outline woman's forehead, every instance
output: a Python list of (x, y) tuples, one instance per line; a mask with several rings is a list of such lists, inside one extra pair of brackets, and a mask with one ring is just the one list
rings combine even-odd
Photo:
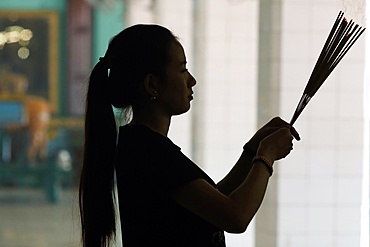
[(172, 42), (170, 49), (170, 56), (172, 61), (175, 62), (179, 63), (179, 65), (186, 63), (186, 58), (184, 50), (182, 45), (177, 40), (176, 42)]

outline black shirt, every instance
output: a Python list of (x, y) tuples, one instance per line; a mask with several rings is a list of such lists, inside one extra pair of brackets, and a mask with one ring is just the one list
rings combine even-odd
[(116, 167), (120, 214), (123, 239), (123, 246), (127, 247), (146, 246), (179, 247), (184, 246), (198, 247), (225, 246), (224, 232), (184, 208), (173, 200), (171, 195), (177, 187), (187, 182), (197, 179), (204, 179), (214, 186), (217, 186), (212, 179), (181, 152), (180, 148), (174, 144), (171, 140), (144, 126), (138, 125), (120, 127), (117, 151)]

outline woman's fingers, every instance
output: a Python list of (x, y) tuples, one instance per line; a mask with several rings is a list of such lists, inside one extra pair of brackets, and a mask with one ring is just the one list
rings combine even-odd
[(299, 135), (299, 134), (294, 127), (290, 127), (290, 131), (293, 137), (298, 141), (302, 140), (301, 139)]
[(297, 141), (301, 140), (299, 134), (296, 129), (287, 122), (282, 119), (279, 117), (274, 117), (267, 125), (267, 126), (274, 127), (285, 127), (289, 128), (291, 133), (293, 136)]

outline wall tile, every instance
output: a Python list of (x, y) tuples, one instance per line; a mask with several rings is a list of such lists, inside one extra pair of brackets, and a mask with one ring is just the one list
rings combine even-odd
[(338, 126), (335, 125), (336, 121), (333, 119), (329, 119), (311, 118), (310, 123), (309, 136), (306, 141), (313, 147), (319, 148), (326, 147), (334, 147), (336, 144), (338, 139), (337, 134), (338, 136)]
[(311, 234), (313, 235), (309, 235), (306, 239), (307, 239), (307, 246), (321, 247), (329, 247), (333, 246), (335, 240), (333, 235), (325, 234), (316, 234), (318, 235)]
[(312, 177), (308, 182), (307, 189), (308, 193), (307, 194), (308, 205), (311, 207), (315, 207), (319, 206), (332, 207), (336, 201), (335, 194), (335, 188), (334, 186), (336, 185), (333, 178), (325, 178), (321, 177), (317, 178), (318, 177)]
[[(308, 172), (309, 166), (308, 157), (309, 157), (306, 151), (305, 150), (294, 147), (293, 151), (289, 154), (289, 156), (282, 160), (278, 162), (277, 166), (275, 166), (275, 170), (279, 175), (283, 182), (286, 178), (295, 178), (300, 179), (300, 183), (303, 183), (305, 178), (309, 175)], [(285, 190), (282, 189), (282, 193), (285, 193)], [(296, 147), (299, 144), (295, 144)]]
[(306, 234), (307, 230), (307, 224), (306, 224), (308, 216), (308, 210), (306, 206), (305, 205), (291, 206), (287, 205), (283, 207), (279, 207), (279, 215), (281, 215), (281, 217), (279, 217), (278, 226), (278, 231), (279, 236), (297, 236)]
[[(339, 177), (341, 178), (337, 178), (336, 185), (337, 192), (336, 195), (336, 203), (339, 205), (344, 205), (344, 206), (348, 204), (353, 205), (351, 206), (356, 207), (356, 205), (360, 205), (361, 203), (361, 192), (362, 194), (361, 185), (361, 177)], [(360, 212), (359, 207), (357, 206), (357, 211)]]
[(360, 246), (360, 236), (357, 234), (353, 234), (343, 233), (345, 234), (340, 234), (336, 236), (335, 237), (335, 247), (343, 247), (356, 246)]
[[(335, 149), (327, 148), (316, 148), (318, 149), (311, 148), (308, 152), (309, 157), (308, 158), (309, 162), (308, 167), (308, 171), (309, 175), (312, 179), (319, 178), (324, 178), (323, 183), (325, 183), (325, 179), (332, 179), (335, 175), (336, 165), (337, 159), (336, 154), (337, 156), (337, 152)], [(317, 181), (311, 180), (312, 183), (315, 183)], [(333, 187), (330, 188), (333, 189)]]
[(363, 115), (363, 101), (362, 92), (356, 91), (342, 90), (339, 92), (339, 96), (338, 109), (339, 117), (342, 118), (352, 119), (352, 121), (356, 121), (357, 122), (362, 119)]
[(348, 207), (344, 207), (336, 208), (335, 212), (336, 214), (336, 224), (335, 229), (338, 234), (351, 235), (355, 235), (359, 232), (360, 228), (360, 224), (357, 222), (359, 222), (361, 217), (361, 213), (359, 209), (355, 206), (346, 206)]
[(340, 10), (341, 10), (339, 5), (338, 0), (332, 0), (331, 2), (327, 0), (323, 1), (315, 0), (312, 4), (312, 24), (311, 28), (317, 32), (322, 32), (327, 34), (328, 35), (338, 15)]
[(337, 153), (337, 161), (335, 165), (336, 165), (336, 175), (342, 177), (361, 177), (363, 172), (363, 168), (362, 164), (363, 160), (363, 151), (360, 149), (343, 149)]
[(309, 37), (307, 33), (303, 32), (297, 32), (292, 31), (285, 33), (287, 34), (282, 36), (282, 52), (284, 53), (284, 57), (285, 61), (293, 61), (297, 62), (302, 61), (306, 61), (308, 56), (310, 56), (309, 41)]
[(278, 239), (278, 246), (285, 247), (298, 247), (296, 246), (303, 247), (310, 247), (308, 244), (306, 235), (304, 234), (299, 235), (295, 234), (291, 234), (287, 233), (288, 234), (279, 234)]
[[(308, 184), (306, 179), (300, 177), (296, 178), (289, 177), (285, 177), (284, 179), (279, 180), (279, 203), (281, 206), (280, 211), (287, 213), (287, 209), (283, 209), (286, 207), (290, 209), (294, 210), (293, 205), (298, 207), (307, 206), (307, 202), (309, 199), (309, 191)], [(285, 218), (285, 217), (282, 213), (282, 217)]]
[(341, 69), (338, 71), (339, 79), (339, 85), (341, 90), (355, 91), (358, 92), (358, 90), (363, 90), (364, 84), (364, 73), (362, 64), (357, 63), (353, 63), (349, 61), (346, 61), (346, 57), (345, 56), (338, 66)]
[(283, 5), (282, 14), (282, 29), (285, 31), (298, 31), (303, 33), (306, 32), (304, 31), (309, 29), (310, 19), (310, 11), (307, 10), (310, 8), (310, 4), (306, 2), (301, 1), (299, 2), (296, 1), (293, 3)]
[(353, 121), (353, 119), (348, 118), (350, 119), (340, 119), (340, 127), (338, 133), (338, 144), (339, 146), (351, 149), (352, 148), (361, 148), (363, 144), (363, 123), (360, 121)]
[[(334, 231), (334, 226), (336, 222), (333, 208), (329, 206), (310, 206), (308, 210), (307, 229), (307, 240), (308, 242), (311, 236), (309, 235), (313, 235), (328, 236), (333, 235)], [(316, 243), (319, 244), (321, 243)]]

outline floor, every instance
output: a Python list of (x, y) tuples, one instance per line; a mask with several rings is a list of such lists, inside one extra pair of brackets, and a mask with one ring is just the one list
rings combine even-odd
[(69, 190), (61, 192), (61, 198), (57, 203), (53, 204), (48, 203), (44, 195), (41, 190), (33, 189), (24, 189), (4, 188), (0, 187), (0, 247), (75, 247), (79, 246), (79, 217), (77, 205), (78, 201), (76, 191)]

